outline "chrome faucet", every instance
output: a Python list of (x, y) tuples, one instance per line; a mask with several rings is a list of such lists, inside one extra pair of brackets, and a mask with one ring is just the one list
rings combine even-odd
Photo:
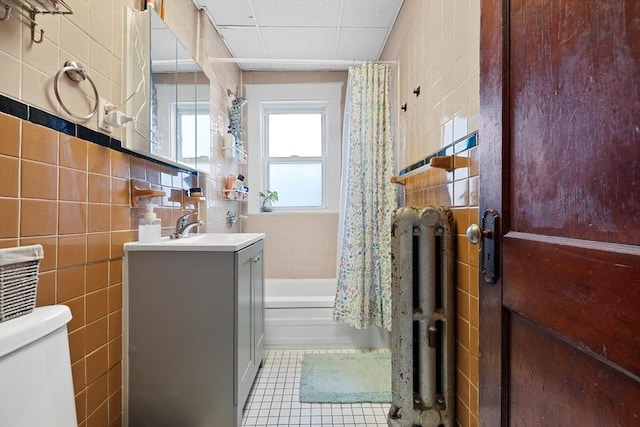
[(204, 222), (200, 220), (196, 221), (195, 221), (188, 223), (182, 227), (177, 231), (170, 236), (170, 237), (175, 239), (180, 238), (185, 238), (189, 236), (189, 233), (191, 229), (204, 225)]
[(177, 221), (176, 228), (175, 232), (170, 235), (171, 239), (185, 238), (189, 236), (189, 232), (194, 228), (204, 225), (204, 222), (200, 220), (194, 221), (188, 223), (187, 218), (194, 212), (188, 212), (180, 217)]
[(187, 219), (191, 214), (192, 216), (193, 211), (187, 211), (186, 213), (181, 216), (180, 217), (177, 221), (176, 224), (175, 233), (179, 233), (181, 228), (183, 228), (187, 223)]

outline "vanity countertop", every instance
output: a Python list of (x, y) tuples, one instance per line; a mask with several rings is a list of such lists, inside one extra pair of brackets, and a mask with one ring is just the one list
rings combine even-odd
[(265, 233), (202, 233), (200, 234), (193, 234), (185, 238), (173, 239), (166, 237), (157, 242), (145, 243), (135, 242), (127, 243), (123, 246), (125, 251), (211, 251), (215, 252), (238, 251), (258, 241), (264, 239)]

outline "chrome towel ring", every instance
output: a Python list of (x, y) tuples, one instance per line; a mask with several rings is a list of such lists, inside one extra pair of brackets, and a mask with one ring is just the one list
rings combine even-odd
[[(60, 105), (67, 114), (76, 119), (81, 120), (87, 120), (96, 114), (98, 106), (99, 98), (98, 91), (93, 81), (89, 76), (83, 66), (77, 61), (70, 60), (65, 63), (64, 67), (57, 72), (54, 79), (54, 93)], [(66, 74), (68, 78), (76, 82), (84, 81), (85, 79), (89, 81), (93, 89), (95, 97), (95, 105), (89, 114), (84, 116), (80, 116), (73, 113), (66, 107), (61, 98), (58, 87), (59, 81), (63, 74)]]

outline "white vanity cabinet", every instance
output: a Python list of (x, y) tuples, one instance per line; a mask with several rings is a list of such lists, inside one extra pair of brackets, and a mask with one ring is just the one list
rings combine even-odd
[(226, 245), (207, 244), (200, 236), (148, 244), (133, 243), (125, 245), (125, 328), (124, 332), (125, 346), (125, 425), (132, 427), (154, 426), (235, 427), (241, 424), (242, 410), (264, 355), (264, 314), (263, 233), (238, 233), (247, 237)]

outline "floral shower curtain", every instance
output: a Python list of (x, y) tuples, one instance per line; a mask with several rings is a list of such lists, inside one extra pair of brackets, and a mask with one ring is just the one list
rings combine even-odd
[(396, 205), (395, 189), (391, 181), (394, 169), (392, 138), (390, 85), (390, 65), (368, 63), (350, 68), (344, 119), (342, 181), (338, 244), (338, 283), (333, 316), (335, 320), (346, 323), (359, 329), (366, 328), (373, 324), (391, 330), (391, 217)]

